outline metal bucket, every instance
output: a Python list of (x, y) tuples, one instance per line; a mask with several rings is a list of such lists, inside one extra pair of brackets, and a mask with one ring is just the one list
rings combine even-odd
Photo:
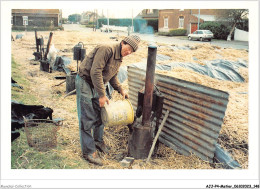
[(71, 73), (71, 75), (67, 75), (66, 78), (66, 93), (68, 93), (74, 90), (75, 88), (75, 82), (76, 74), (78, 73)]
[(110, 101), (109, 105), (106, 104), (105, 107), (101, 108), (101, 117), (102, 121), (105, 126), (115, 126), (132, 124), (134, 121), (134, 111), (131, 102), (127, 99), (123, 100), (119, 100), (114, 102), (115, 101)]
[(44, 41), (43, 38), (37, 38), (36, 41), (37, 45), (42, 46), (44, 45)]
[(133, 157), (136, 159), (144, 159), (148, 157), (153, 141), (153, 135), (154, 129), (153, 131), (152, 127), (144, 127), (141, 123), (135, 122), (133, 125), (133, 132), (129, 135), (128, 148), (128, 156)]
[(49, 63), (47, 60), (40, 60), (40, 69), (41, 71), (50, 72)]
[(85, 57), (86, 53), (86, 49), (81, 49), (80, 54), (80, 61), (83, 61)]
[(81, 42), (78, 43), (78, 44), (74, 46), (73, 51), (74, 49), (73, 59), (76, 60), (80, 60), (82, 61), (84, 59), (86, 51), (84, 48), (84, 44)]

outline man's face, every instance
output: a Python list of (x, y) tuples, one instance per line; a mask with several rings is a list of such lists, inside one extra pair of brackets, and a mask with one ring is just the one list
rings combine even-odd
[(132, 53), (133, 52), (133, 48), (128, 44), (123, 44), (125, 43), (121, 42), (122, 50), (121, 48), (121, 53), (122, 57), (124, 57)]

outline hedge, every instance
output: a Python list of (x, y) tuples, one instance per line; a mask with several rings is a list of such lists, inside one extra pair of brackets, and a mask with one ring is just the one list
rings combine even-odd
[[(214, 34), (214, 38), (217, 39), (222, 39), (226, 40), (229, 34), (232, 27), (233, 26), (227, 26), (224, 24), (220, 22), (215, 22), (211, 21), (213, 22), (205, 22), (201, 24), (200, 25), (199, 29), (204, 30), (209, 30)], [(232, 37), (234, 34), (233, 32)]]
[(41, 31), (51, 31), (60, 30), (64, 30), (64, 28), (62, 26), (58, 27), (40, 27), (30, 26), (26, 26), (26, 29), (25, 26), (12, 26), (12, 30), (23, 31), (25, 31), (25, 29), (28, 31), (36, 31), (34, 30)]
[(85, 27), (89, 28), (93, 28), (93, 24), (86, 24)]
[(172, 29), (168, 32), (161, 32), (157, 33), (160, 35), (167, 36), (185, 36), (187, 32), (187, 30), (185, 29)]

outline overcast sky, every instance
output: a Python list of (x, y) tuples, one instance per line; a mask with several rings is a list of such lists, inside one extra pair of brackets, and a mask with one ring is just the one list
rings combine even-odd
[[(132, 18), (132, 14), (134, 18), (136, 16), (143, 10), (141, 9), (97, 9), (98, 13), (98, 15), (102, 15), (102, 11), (105, 17), (107, 17), (107, 14), (109, 18)], [(80, 14), (87, 11), (94, 11), (94, 9), (62, 9), (62, 16), (63, 18), (67, 18), (69, 15), (74, 14)]]

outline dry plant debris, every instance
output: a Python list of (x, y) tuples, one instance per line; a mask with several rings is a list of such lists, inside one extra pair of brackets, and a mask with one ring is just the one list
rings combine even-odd
[[(58, 153), (67, 158), (65, 164), (72, 165), (79, 161), (89, 164), (87, 167), (91, 169), (122, 169), (120, 162), (127, 154), (128, 133), (129, 133), (127, 126), (109, 127), (105, 127), (104, 132), (104, 141), (111, 149), (110, 155), (100, 154), (105, 164), (101, 167), (90, 164), (82, 158), (79, 139), (79, 134), (78, 121), (76, 107), (76, 95), (71, 95), (64, 99), (63, 97), (66, 93), (66, 83), (56, 86), (62, 80), (56, 80), (53, 76), (65, 76), (65, 73), (59, 72), (49, 73), (40, 71), (39, 65), (34, 65), (30, 63), (36, 49), (34, 32), (26, 32), (22, 39), (16, 40), (12, 42), (12, 54), (16, 62), (20, 64), (22, 73), (30, 82), (30, 86), (29, 90), (25, 92), (34, 94), (40, 100), (42, 105), (53, 108), (53, 118), (64, 118), (63, 125), (58, 132), (58, 145), (62, 147), (53, 150), (53, 153)], [(228, 106), (218, 141), (221, 146), (229, 152), (232, 156), (244, 169), (248, 169), (248, 72), (248, 68), (241, 68), (240, 72), (245, 79), (245, 83), (239, 83), (227, 81), (222, 81), (182, 68), (176, 68), (170, 71), (158, 71), (158, 72), (178, 78), (228, 92), (230, 95)], [(235, 61), (241, 58), (248, 62), (248, 52), (244, 50), (229, 49), (225, 49), (207, 44), (196, 45), (192, 46), (192, 50), (181, 50), (175, 51), (167, 45), (162, 44), (158, 46), (157, 53), (169, 56), (171, 57), (171, 62), (191, 62), (201, 64), (206, 60), (222, 59)], [(160, 143), (157, 154), (148, 164), (141, 160), (135, 160), (130, 168), (135, 169), (208, 169), (221, 168), (216, 163), (213, 167), (209, 162), (200, 159), (194, 155), (188, 157), (178, 154), (173, 150)], [(86, 53), (90, 52), (97, 44), (114, 42), (108, 35), (98, 32), (60, 31), (55, 31), (53, 35), (52, 42), (59, 51), (57, 55), (71, 58), (70, 70), (76, 71), (76, 61), (73, 60), (73, 47), (79, 42), (83, 42)], [(137, 52), (125, 57), (123, 61), (123, 66), (142, 61), (147, 58), (147, 43), (142, 41)], [(45, 44), (47, 44), (49, 32), (38, 32), (38, 35), (45, 36)], [(120, 95), (115, 91), (112, 96), (114, 100), (119, 99)], [(122, 86), (128, 91), (128, 85), (126, 80)], [(119, 41), (125, 36), (119, 36)], [(18, 33), (12, 32), (14, 36)]]

